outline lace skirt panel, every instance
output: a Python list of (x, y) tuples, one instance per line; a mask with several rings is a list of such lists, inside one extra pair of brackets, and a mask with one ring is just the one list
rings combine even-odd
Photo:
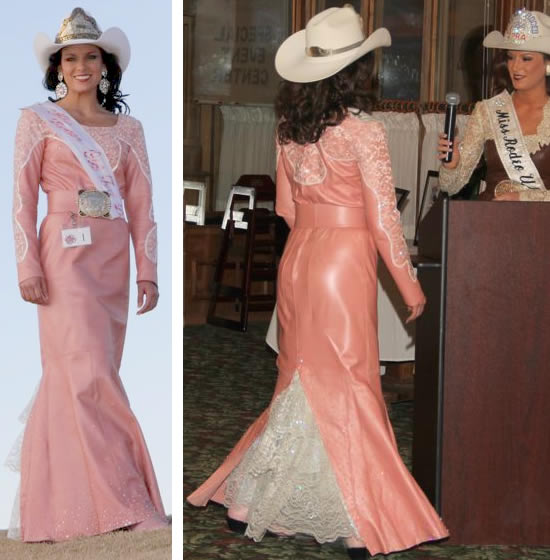
[(348, 513), (338, 486), (315, 420), (300, 381), (299, 375), (295, 373), (291, 384), (273, 401), (268, 422), (264, 431), (249, 448), (240, 463), (227, 480), (224, 505), (228, 507), (241, 506), (248, 510), (246, 535), (257, 541), (261, 540), (267, 531), (288, 535), (299, 533), (311, 535), (320, 543), (333, 541), (341, 537), (358, 537), (357, 531)]

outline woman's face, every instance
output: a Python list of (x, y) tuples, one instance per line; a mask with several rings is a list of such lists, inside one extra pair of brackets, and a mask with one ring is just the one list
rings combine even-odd
[(538, 87), (542, 84), (545, 84), (546, 76), (546, 62), (543, 54), (535, 52), (525, 51), (515, 51), (511, 50), (507, 52), (507, 66), (514, 90), (526, 91)]
[(104, 67), (100, 50), (97, 46), (86, 44), (74, 45), (66, 47), (61, 50), (61, 56), (60, 69), (63, 73), (64, 79), (69, 91), (81, 94), (91, 91), (95, 91), (101, 78), (101, 72)]

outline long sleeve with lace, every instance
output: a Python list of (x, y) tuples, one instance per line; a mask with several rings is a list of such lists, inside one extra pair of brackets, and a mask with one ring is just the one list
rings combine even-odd
[(141, 123), (135, 119), (131, 119), (131, 125), (122, 140), (128, 143), (129, 149), (125, 172), (126, 183), (125, 196), (125, 207), (128, 219), (135, 255), (137, 270), (137, 281), (145, 280), (157, 283), (157, 228), (154, 218), (152, 196), (151, 177), (144, 135)]
[[(69, 149), (32, 110), (24, 109), (18, 124), (15, 143), (13, 221), (19, 282), (33, 276), (43, 276), (36, 227), (39, 184), (46, 194), (59, 190), (77, 191), (82, 188), (93, 188), (90, 180)], [(145, 141), (141, 122), (131, 117), (119, 114), (117, 125), (110, 127), (85, 127), (87, 131), (103, 148), (115, 173), (124, 201), (135, 254), (138, 281), (145, 280), (157, 282), (156, 264), (157, 252), (156, 225), (153, 212), (151, 178)]]
[(369, 229), (372, 232), (377, 249), (396, 283), (403, 298), (407, 304), (415, 304), (422, 300), (423, 295), (410, 259), (400, 220), (400, 214), (396, 207), (395, 189), (386, 133), (383, 124), (372, 120), (360, 122), (361, 132), (354, 135), (350, 145), (357, 159), (362, 179), (365, 210)]
[(44, 150), (45, 131), (42, 122), (32, 111), (24, 110), (21, 114), (17, 127), (15, 143), (14, 162), (13, 224), (18, 275), (19, 283), (34, 276), (43, 276), (39, 253), (39, 246), (36, 227), (37, 223), (37, 208), (42, 159)]
[(487, 134), (484, 125), (483, 105), (481, 102), (476, 104), (474, 109), (468, 121), (463, 139), (458, 145), (460, 156), (459, 163), (455, 169), (448, 169), (441, 165), (439, 178), (441, 190), (445, 191), (452, 195), (460, 191), (470, 178), (482, 155)]

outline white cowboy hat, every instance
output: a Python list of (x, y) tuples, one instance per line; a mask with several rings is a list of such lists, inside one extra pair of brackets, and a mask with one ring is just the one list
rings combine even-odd
[(498, 31), (493, 31), (486, 36), (483, 42), (484, 47), (511, 50), (538, 52), (550, 55), (550, 17), (540, 12), (527, 10), (523, 7), (513, 15), (508, 25), (504, 35)]
[(279, 75), (285, 80), (302, 83), (317, 81), (332, 76), (362, 56), (378, 47), (391, 45), (391, 36), (386, 28), (378, 28), (367, 38), (363, 31), (362, 20), (350, 4), (340, 8), (330, 8), (319, 13), (309, 20), (305, 29), (297, 32), (286, 39), (279, 48), (275, 58), (275, 67)]
[(80, 44), (90, 44), (101, 48), (108, 53), (115, 55), (122, 72), (126, 71), (130, 58), (130, 45), (127, 37), (123, 31), (116, 27), (112, 27), (102, 32), (95, 20), (81, 8), (74, 8), (69, 17), (63, 20), (60, 30), (53, 41), (44, 33), (37, 33), (34, 42), (34, 52), (42, 69), (45, 73), (49, 65), (50, 56), (66, 46)]

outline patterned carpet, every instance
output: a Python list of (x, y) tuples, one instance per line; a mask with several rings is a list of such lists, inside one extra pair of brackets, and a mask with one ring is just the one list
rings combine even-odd
[[(186, 327), (184, 335), (184, 490), (186, 496), (217, 467), (248, 426), (268, 404), (276, 379), (275, 356), (263, 343), (267, 325), (252, 324), (247, 334), (209, 326)], [(184, 556), (186, 560), (342, 560), (348, 558), (342, 545), (338, 543), (319, 545), (310, 537), (283, 538), (267, 537), (260, 543), (256, 543), (243, 536), (231, 533), (225, 526), (225, 508), (211, 503), (205, 508), (197, 508), (184, 503)], [(502, 546), (464, 547), (444, 545), (426, 545), (407, 551), (390, 555), (391, 560), (527, 560), (550, 559), (550, 548), (506, 547)], [(410, 466), (412, 434), (412, 403), (400, 403), (392, 406), (390, 414), (403, 460)]]

